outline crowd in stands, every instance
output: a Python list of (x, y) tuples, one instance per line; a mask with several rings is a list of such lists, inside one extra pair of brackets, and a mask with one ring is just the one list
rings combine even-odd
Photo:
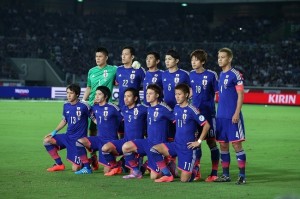
[[(300, 87), (300, 60), (298, 56), (300, 48), (300, 23), (299, 19), (289, 22), (299, 28), (286, 36), (277, 38), (282, 27), (288, 25), (285, 19), (266, 17), (234, 17), (226, 20), (218, 26), (212, 27), (206, 17), (200, 14), (176, 16), (172, 15), (145, 14), (141, 16), (132, 14), (128, 15), (87, 15), (79, 16), (71, 14), (53, 13), (48, 13), (22, 9), (0, 8), (0, 52), (1, 78), (18, 78), (12, 69), (8, 69), (7, 58), (14, 57), (46, 58), (57, 66), (69, 77), (74, 74), (85, 82), (87, 71), (95, 65), (94, 52), (98, 46), (104, 46), (109, 50), (110, 64), (121, 65), (121, 48), (127, 44), (136, 48), (138, 60), (145, 66), (145, 56), (148, 51), (158, 51), (162, 58), (161, 69), (164, 69), (164, 54), (171, 48), (177, 50), (181, 56), (180, 68), (191, 71), (189, 54), (195, 49), (201, 48), (209, 53), (209, 60), (206, 67), (220, 72), (217, 63), (217, 50), (222, 47), (230, 47), (234, 53), (233, 65), (243, 72), (247, 86), (292, 87)], [(11, 71), (5, 73), (2, 71)]]

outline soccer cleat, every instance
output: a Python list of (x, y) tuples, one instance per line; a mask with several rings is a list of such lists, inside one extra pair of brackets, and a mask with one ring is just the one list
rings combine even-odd
[(178, 172), (176, 168), (176, 165), (174, 161), (170, 161), (167, 166), (171, 173), (175, 178), (178, 177)]
[(200, 181), (201, 177), (201, 173), (202, 172), (198, 171), (194, 179), (194, 181)]
[(131, 174), (123, 176), (123, 179), (135, 179), (133, 178), (141, 179), (142, 177), (142, 172), (138, 171), (132, 171)]
[(121, 174), (122, 172), (122, 168), (120, 167), (115, 167), (117, 168), (113, 168), (108, 172), (103, 175), (108, 176), (112, 176), (117, 174)]
[(91, 174), (92, 173), (92, 169), (86, 168), (88, 167), (84, 167), (80, 170), (75, 172), (75, 174)]
[(205, 180), (205, 182), (214, 182), (218, 177), (219, 176), (209, 175)]
[(238, 185), (246, 184), (246, 179), (244, 177), (240, 176), (239, 175), (238, 179), (235, 184)]
[(63, 171), (65, 169), (65, 165), (63, 163), (62, 165), (54, 164), (53, 166), (47, 169), (48, 172)]
[(159, 182), (157, 183), (164, 182), (172, 182), (174, 179), (173, 175), (169, 176), (163, 176), (160, 178), (155, 180), (155, 182)]
[(93, 154), (90, 159), (91, 165), (92, 170), (94, 171), (99, 169), (99, 165), (97, 155), (95, 154)]
[(215, 180), (213, 181), (216, 182), (230, 182), (231, 180), (229, 176), (221, 175), (223, 176), (219, 177)]

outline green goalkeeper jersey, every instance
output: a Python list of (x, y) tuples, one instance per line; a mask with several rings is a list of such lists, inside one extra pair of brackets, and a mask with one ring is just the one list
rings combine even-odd
[(117, 67), (116, 66), (106, 65), (105, 67), (101, 68), (98, 66), (96, 66), (90, 69), (88, 73), (87, 83), (87, 87), (91, 87), (91, 91), (89, 97), (89, 102), (92, 106), (95, 97), (96, 89), (99, 86), (105, 86), (109, 88), (112, 93), (113, 89), (113, 86), (114, 84)]

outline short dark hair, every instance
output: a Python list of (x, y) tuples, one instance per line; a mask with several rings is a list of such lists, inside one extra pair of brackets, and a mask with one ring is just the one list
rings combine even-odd
[(66, 90), (70, 89), (68, 90), (73, 91), (76, 95), (78, 98), (80, 96), (81, 90), (80, 86), (77, 84), (71, 84), (67, 86)]
[(99, 86), (95, 89), (101, 91), (104, 95), (106, 98), (107, 96), (106, 100), (108, 103), (108, 99), (109, 100), (111, 96), (111, 92), (109, 88), (105, 86)]
[(190, 95), (190, 89), (188, 85), (183, 83), (181, 83), (175, 86), (175, 90), (181, 90), (184, 94), (188, 94), (188, 98)]
[(130, 49), (129, 50), (131, 54), (131, 55), (135, 55), (135, 49), (131, 46), (125, 46), (125, 48), (124, 46), (122, 50), (126, 49)]
[(171, 56), (175, 59), (176, 59), (180, 60), (180, 56), (179, 56), (178, 52), (172, 49), (171, 49), (167, 51), (166, 55), (170, 55)]
[(108, 55), (108, 50), (104, 47), (99, 47), (96, 49), (96, 53), (99, 52), (100, 52), (106, 55), (107, 57)]
[(202, 62), (205, 62), (206, 64), (207, 60), (207, 54), (204, 50), (200, 49), (196, 49), (198, 50), (194, 50), (190, 55), (190, 58), (195, 57)]
[(139, 90), (138, 90), (134, 88), (130, 87), (128, 88), (124, 91), (124, 95), (126, 92), (131, 92), (134, 97), (137, 97), (137, 99), (135, 103), (136, 105), (139, 100)]
[(161, 100), (163, 98), (163, 94), (162, 89), (159, 85), (155, 84), (150, 84), (147, 86), (147, 90), (150, 89), (154, 91), (155, 93), (159, 95), (158, 99)]
[(158, 52), (152, 51), (151, 51), (147, 53), (147, 57), (149, 55), (153, 55), (154, 56), (156, 60), (160, 60), (160, 56)]

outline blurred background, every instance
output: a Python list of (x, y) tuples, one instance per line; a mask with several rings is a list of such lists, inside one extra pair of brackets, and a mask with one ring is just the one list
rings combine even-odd
[(180, 67), (188, 71), (191, 70), (189, 54), (197, 48), (201, 48), (209, 52), (209, 59), (206, 67), (220, 72), (217, 62), (217, 50), (222, 47), (228, 47), (232, 49), (234, 54), (233, 66), (240, 70), (244, 75), (246, 86), (250, 87), (287, 88), (300, 90), (300, 61), (299, 57), (300, 47), (300, 1), (260, 0), (188, 0), (184, 1), (174, 0), (43, 0), (36, 1), (27, 0), (0, 0), (0, 87), (7, 86), (65, 86), (70, 83), (75, 82), (79, 83), (82, 87), (86, 87), (87, 71), (95, 65), (95, 49), (100, 46), (106, 47), (109, 51), (109, 63), (115, 65), (121, 65), (121, 50), (126, 44), (135, 47), (137, 54), (137, 58), (146, 69), (145, 58), (148, 51), (158, 51), (163, 59), (159, 68), (164, 69), (164, 55), (168, 49), (176, 49), (181, 55)]

